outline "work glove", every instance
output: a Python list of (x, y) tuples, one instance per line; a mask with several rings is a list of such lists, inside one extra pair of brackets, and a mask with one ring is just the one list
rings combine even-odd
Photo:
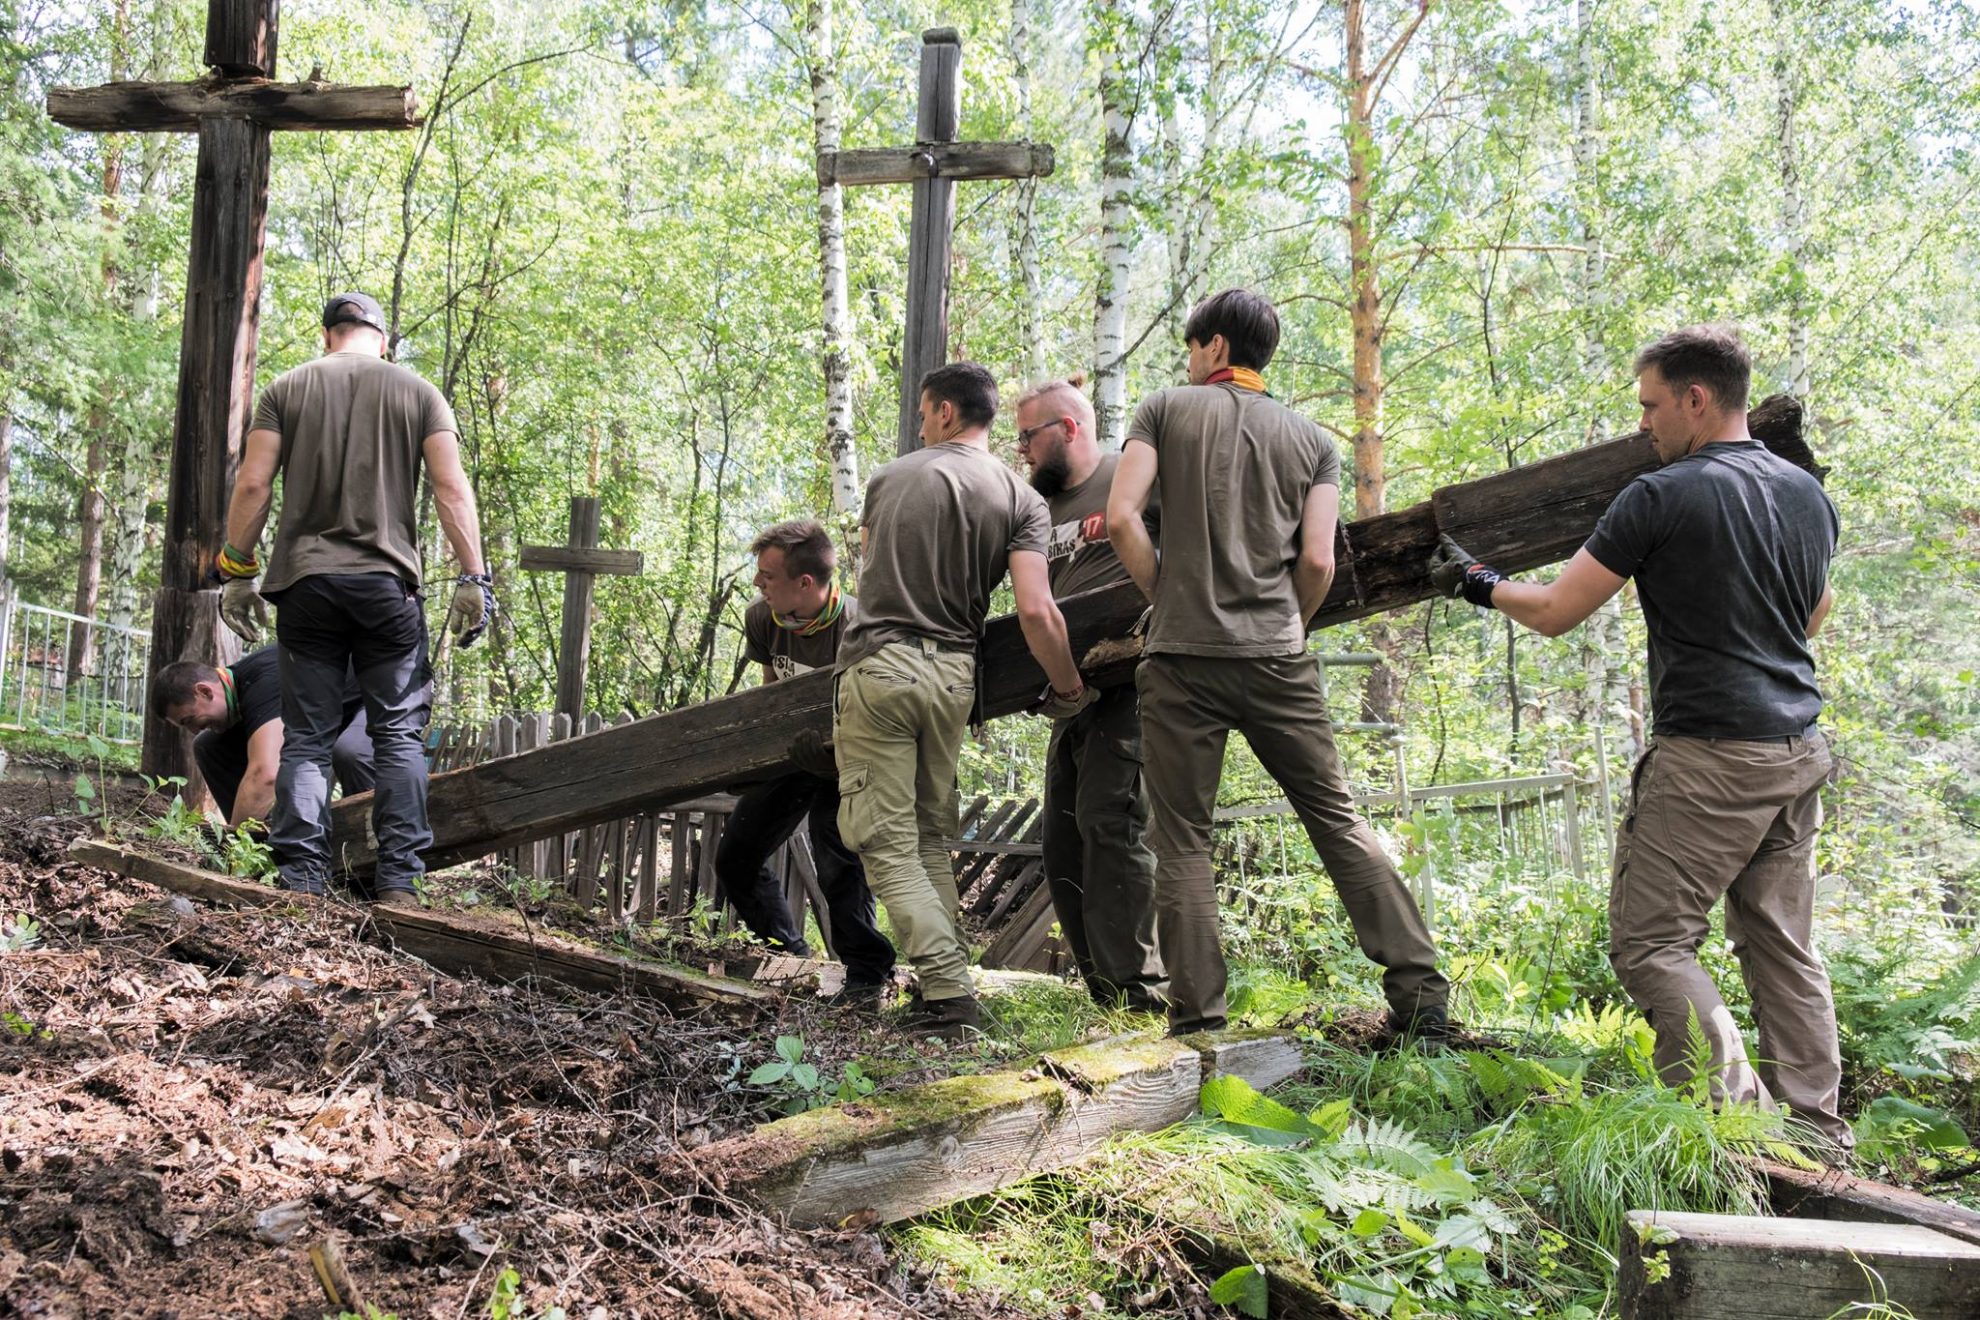
[(468, 648), (481, 637), (493, 620), (497, 610), (491, 575), (486, 573), (476, 574), (464, 573), (458, 576), (456, 589), (446, 619), (445, 628), (452, 636), (455, 645), (462, 649)]
[(822, 778), (837, 780), (838, 769), (832, 744), (826, 736), (815, 730), (806, 730), (795, 737), (788, 747), (787, 756), (800, 771)]
[(1430, 560), (1429, 576), (1433, 584), (1444, 594), (1453, 598), (1461, 596), (1469, 603), (1479, 608), (1493, 608), (1492, 589), (1505, 579), (1504, 575), (1476, 560), (1448, 535), (1440, 534), (1439, 547)]
[(252, 577), (238, 577), (225, 580), (221, 590), (220, 615), (227, 627), (249, 645), (257, 644), (267, 623), (267, 602), (258, 591), (256, 579)]
[(1037, 712), (1052, 720), (1069, 719), (1081, 713), (1099, 699), (1099, 690), (1090, 684), (1083, 684), (1071, 694), (1061, 693), (1048, 684)]

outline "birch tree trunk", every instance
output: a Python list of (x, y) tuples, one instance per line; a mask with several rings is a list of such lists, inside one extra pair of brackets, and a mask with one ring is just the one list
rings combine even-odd
[(1132, 214), (1131, 87), (1121, 62), (1121, 53), (1133, 45), (1124, 39), (1134, 20), (1120, 0), (1095, 0), (1092, 29), (1101, 54), (1099, 79), (1105, 138), (1101, 167), (1101, 204), (1100, 267), (1095, 300), (1094, 383), (1097, 438), (1103, 450), (1116, 450), (1123, 444), (1126, 422), (1125, 386), (1127, 310)]
[[(857, 516), (862, 496), (853, 426), (853, 406), (850, 377), (850, 338), (843, 200), (843, 190), (836, 182), (819, 188), (818, 221), (824, 342), (822, 363), (825, 387), (826, 447), (831, 467), (832, 508), (848, 536)], [(806, 37), (812, 100), (815, 150), (820, 156), (840, 150), (842, 132), (833, 26), (832, 0), (806, 0)]]
[(1374, 137), (1375, 73), (1367, 61), (1366, 0), (1344, 0), (1344, 45), (1346, 68), (1347, 113), (1344, 120), (1348, 192), (1347, 230), (1350, 268), (1349, 290), (1352, 355), (1354, 427), (1352, 445), (1355, 473), (1354, 519), (1365, 519), (1384, 513), (1386, 506), (1385, 440), (1382, 427), (1385, 384), (1382, 353), (1383, 321), (1380, 266), (1373, 226), (1374, 193), (1378, 150)]
[(1802, 90), (1798, 25), (1792, 0), (1770, 0), (1775, 42), (1772, 64), (1776, 87), (1775, 132), (1780, 191), (1779, 223), (1788, 266), (1787, 334), (1789, 350), (1787, 392), (1803, 400), (1810, 394), (1808, 315), (1805, 296), (1807, 284), (1803, 267), (1807, 243), (1807, 211), (1796, 132), (1796, 117)]
[[(1023, 371), (1026, 381), (1038, 384), (1051, 373), (1046, 355), (1041, 322), (1042, 287), (1035, 222), (1037, 179), (1028, 177), (1018, 181), (1015, 229), (1015, 264), (1018, 270), (1021, 294), (1019, 318)], [(1008, 40), (1018, 100), (1020, 134), (1029, 141), (1034, 133), (1030, 55), (1030, 23), (1029, 0), (1013, 0)]]
[(0, 409), (0, 584), (10, 580), (11, 526), (11, 432), (15, 423), (11, 409)]

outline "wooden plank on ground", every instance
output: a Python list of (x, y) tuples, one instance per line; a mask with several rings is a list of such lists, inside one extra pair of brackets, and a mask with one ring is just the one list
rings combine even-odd
[[(449, 972), (467, 972), (502, 983), (533, 977), (598, 992), (643, 994), (683, 1011), (708, 1012), (747, 1021), (775, 1008), (782, 996), (756, 985), (722, 980), (687, 971), (600, 953), (542, 931), (523, 931), (484, 919), (429, 911), (367, 905), (364, 918), (403, 949)], [(314, 901), (284, 890), (152, 857), (100, 840), (80, 840), (69, 851), (77, 861), (196, 898), (235, 905), (264, 907)]]
[(1173, 1039), (1141, 1037), (1053, 1052), (1029, 1070), (947, 1078), (849, 1105), (811, 1111), (704, 1148), (694, 1156), (704, 1173), (801, 1226), (830, 1226), (868, 1210), (885, 1222), (897, 1221), (1081, 1160), (1117, 1132), (1165, 1128), (1196, 1113), (1201, 1085), (1208, 1076), (1237, 1075), (1261, 1089), (1288, 1078), (1300, 1065), (1299, 1047), (1289, 1036), (1225, 1032)]
[[(1800, 1320), (1871, 1311), (1878, 1302), (1910, 1320), (1969, 1320), (1980, 1315), (1980, 1246), (1915, 1225), (1645, 1211), (1629, 1211), (1619, 1268), (1620, 1320)], [(1660, 1279), (1651, 1282), (1649, 1263), (1655, 1261)]]
[(1772, 1204), (1779, 1213), (1801, 1218), (1908, 1224), (1929, 1228), (1980, 1247), (1980, 1212), (1904, 1188), (1887, 1185), (1834, 1170), (1803, 1170), (1769, 1160), (1754, 1162), (1769, 1184)]
[[(426, 855), (430, 866), (449, 865), (561, 829), (571, 829), (788, 771), (790, 742), (801, 732), (829, 734), (832, 674), (820, 670), (568, 741), (436, 776), (428, 789), (434, 840)], [(1595, 515), (1630, 481), (1656, 464), (1647, 436), (1639, 433), (1579, 453), (1485, 477), (1439, 493), (1466, 548), (1509, 572), (1559, 557), (1593, 530)], [(1434, 597), (1426, 572), (1439, 535), (1435, 501), (1351, 524), (1352, 573), (1339, 573), (1313, 624), (1323, 628)], [(1101, 687), (1129, 680), (1139, 648), (1125, 640), (1146, 607), (1138, 588), (1128, 582), (1062, 601), (1072, 647)], [(1033, 707), (1045, 683), (1013, 615), (990, 621), (983, 643), (983, 712), (995, 718)], [(355, 795), (333, 806), (337, 855), (355, 872), (364, 873), (375, 861), (376, 841), (369, 833), (369, 795)], [(1775, 399), (1749, 414), (1749, 428), (1772, 448), (1805, 456), (1798, 402)], [(1088, 659), (1104, 642), (1110, 659), (1103, 667)]]

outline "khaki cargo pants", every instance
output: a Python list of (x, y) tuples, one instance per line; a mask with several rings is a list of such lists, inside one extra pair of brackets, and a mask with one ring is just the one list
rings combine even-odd
[(958, 901), (950, 843), (960, 829), (956, 769), (974, 693), (974, 657), (924, 641), (887, 644), (837, 676), (834, 706), (834, 741), (840, 780), (839, 828), (845, 844), (860, 855), (869, 887), (887, 912), (896, 943), (916, 969), (925, 1001), (974, 995), (958, 917)]
[(1144, 660), (1138, 672), (1146, 780), (1152, 812), (1160, 948), (1170, 974), (1170, 1030), (1180, 1032), (1223, 1024), (1227, 970), (1220, 943), (1218, 902), (1210, 856), (1213, 818), (1228, 733), (1237, 729), (1291, 802), (1345, 907), (1364, 955), (1384, 968), (1384, 992), (1392, 1011), (1403, 1018), (1447, 1004), (1448, 983), (1436, 967), (1434, 946), (1421, 912), (1368, 824), (1354, 809), (1335, 747), (1314, 661), (1305, 655), (1251, 658), (1159, 654)]
[[(1820, 788), (1833, 766), (1832, 752), (1819, 730), (1805, 736), (1756, 741), (1667, 737), (1654, 739), (1633, 772), (1631, 805), (1617, 836), (1609, 910), (1611, 964), (1656, 1033), (1655, 1062), (1666, 1083), (1678, 1086), (1693, 1077), (1691, 1035), (1694, 1017), (1709, 1049), (1714, 1097), (1787, 1106), (1797, 1117), (1847, 1148), (1853, 1135), (1839, 1113), (1840, 1062), (1837, 1029), (1827, 972), (1813, 948), (1814, 843), (1821, 821)], [(1743, 1039), (1722, 998), (1695, 956), (1708, 935), (1709, 910), (1724, 895), (1726, 933), (1741, 967), (1759, 1031), (1760, 1064), (1749, 1065)]]
[(1133, 686), (1110, 688), (1088, 709), (1053, 726), (1045, 770), (1042, 858), (1058, 923), (1092, 998), (1107, 1005), (1122, 1000), (1137, 1010), (1162, 1011), (1167, 981), (1156, 943), (1155, 860), (1147, 841), (1148, 807), (1143, 788), (1142, 739), (1138, 698)]

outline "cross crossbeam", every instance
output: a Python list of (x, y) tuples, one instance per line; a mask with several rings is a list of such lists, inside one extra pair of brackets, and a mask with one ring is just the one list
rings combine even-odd
[(574, 728), (582, 718), (587, 674), (595, 574), (638, 575), (643, 571), (643, 554), (638, 551), (608, 550), (597, 548), (600, 509), (597, 497), (572, 496), (567, 546), (521, 546), (519, 565), (525, 570), (562, 572), (566, 574), (559, 650), (556, 711), (569, 715)]

